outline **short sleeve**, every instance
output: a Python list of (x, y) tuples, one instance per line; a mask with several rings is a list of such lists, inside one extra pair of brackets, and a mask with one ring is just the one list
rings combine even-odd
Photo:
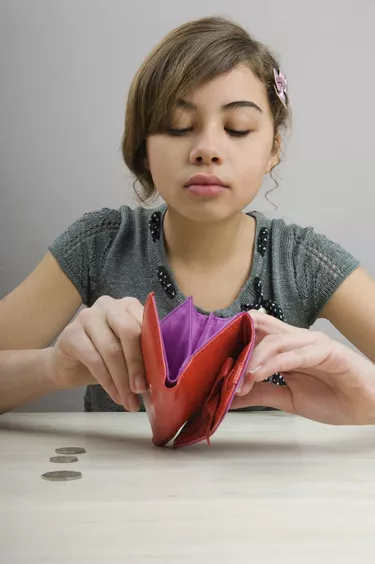
[(121, 211), (104, 208), (98, 211), (87, 213), (71, 224), (63, 233), (58, 236), (48, 248), (58, 262), (61, 268), (77, 289), (81, 296), (83, 304), (88, 306), (92, 305), (96, 287), (108, 253), (121, 224)]
[(309, 326), (315, 322), (321, 310), (346, 278), (360, 265), (359, 261), (343, 248), (323, 235), (315, 232), (313, 228), (309, 227), (304, 228), (294, 225), (293, 264), (297, 294), (305, 313)]

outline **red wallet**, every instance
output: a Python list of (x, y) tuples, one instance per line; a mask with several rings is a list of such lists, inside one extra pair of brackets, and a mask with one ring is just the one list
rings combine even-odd
[(210, 437), (218, 428), (230, 407), (235, 391), (243, 376), (254, 345), (255, 335), (253, 321), (248, 313), (242, 312), (230, 318), (217, 317), (213, 314), (205, 315), (198, 312), (189, 298), (169, 314), (160, 323), (153, 292), (146, 299), (142, 328), (141, 341), (148, 391), (142, 395), (152, 430), (152, 442), (158, 446), (164, 446), (172, 440), (175, 448), (194, 444), (205, 439), (210, 444)]

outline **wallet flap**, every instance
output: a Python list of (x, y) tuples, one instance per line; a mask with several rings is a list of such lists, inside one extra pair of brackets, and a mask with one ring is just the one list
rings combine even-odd
[(207, 438), (213, 424), (216, 410), (219, 406), (219, 400), (221, 396), (221, 390), (224, 381), (229, 375), (233, 369), (234, 361), (231, 357), (225, 360), (221, 370), (204, 405), (199, 408), (187, 422), (176, 437), (173, 442), (174, 447), (186, 446)]
[(237, 388), (243, 377), (252, 351), (254, 346), (254, 332), (251, 318), (248, 316), (243, 318), (244, 325), (247, 325), (252, 336), (249, 342), (243, 349), (236, 362), (231, 358), (227, 358), (224, 363), (207, 399), (204, 403), (187, 422), (174, 440), (173, 444), (174, 448), (191, 445), (205, 439), (210, 445), (210, 438), (218, 428), (229, 409)]

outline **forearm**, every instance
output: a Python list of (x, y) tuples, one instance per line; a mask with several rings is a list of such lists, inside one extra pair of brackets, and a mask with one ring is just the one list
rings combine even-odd
[(4, 413), (54, 391), (58, 389), (51, 376), (49, 368), (49, 361), (52, 349), (48, 348), (47, 349), (31, 350), (15, 350), (5, 351), (0, 350), (0, 413)]
[(375, 364), (365, 357), (350, 349), (347, 356), (351, 355), (352, 359), (352, 369), (346, 374), (352, 383), (352, 385), (348, 386), (349, 392), (353, 394), (358, 400), (358, 405), (362, 407), (359, 410), (359, 424), (366, 424), (375, 425)]

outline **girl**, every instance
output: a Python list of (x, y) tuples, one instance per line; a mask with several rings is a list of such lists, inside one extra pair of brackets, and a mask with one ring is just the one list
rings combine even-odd
[[(33, 377), (12, 378), (4, 368), (2, 384), (7, 396), (6, 410), (57, 388), (86, 385), (85, 410), (138, 410), (139, 398), (146, 386), (139, 340), (144, 301), (153, 290), (161, 319), (192, 294), (197, 311), (229, 317), (243, 310), (261, 310), (297, 329), (299, 337), (288, 341), (290, 351), (308, 346), (307, 329), (320, 317), (328, 319), (373, 362), (375, 358), (375, 285), (356, 259), (338, 245), (313, 230), (268, 219), (257, 211), (242, 212), (260, 190), (265, 175), (270, 174), (280, 161), (283, 131), (289, 126), (290, 110), (286, 80), (273, 54), (234, 23), (222, 18), (205, 18), (177, 27), (153, 50), (134, 77), (128, 97), (122, 150), (125, 162), (143, 188), (145, 202), (158, 193), (165, 202), (152, 210), (146, 207), (105, 209), (82, 216), (52, 243), (42, 262), (0, 305), (0, 349), (46, 349), (22, 354)], [(256, 378), (249, 376), (236, 406), (254, 405), (249, 392)], [(297, 368), (281, 364), (280, 346), (271, 352), (281, 365), (270, 375), (275, 384), (286, 384), (277, 371)], [(62, 332), (55, 348), (45, 348)], [(255, 394), (259, 405), (272, 405)], [(67, 325), (83, 303), (86, 307)], [(16, 362), (10, 352), (5, 362)], [(291, 393), (279, 386), (277, 394)], [(272, 391), (276, 386), (265, 384)]]

